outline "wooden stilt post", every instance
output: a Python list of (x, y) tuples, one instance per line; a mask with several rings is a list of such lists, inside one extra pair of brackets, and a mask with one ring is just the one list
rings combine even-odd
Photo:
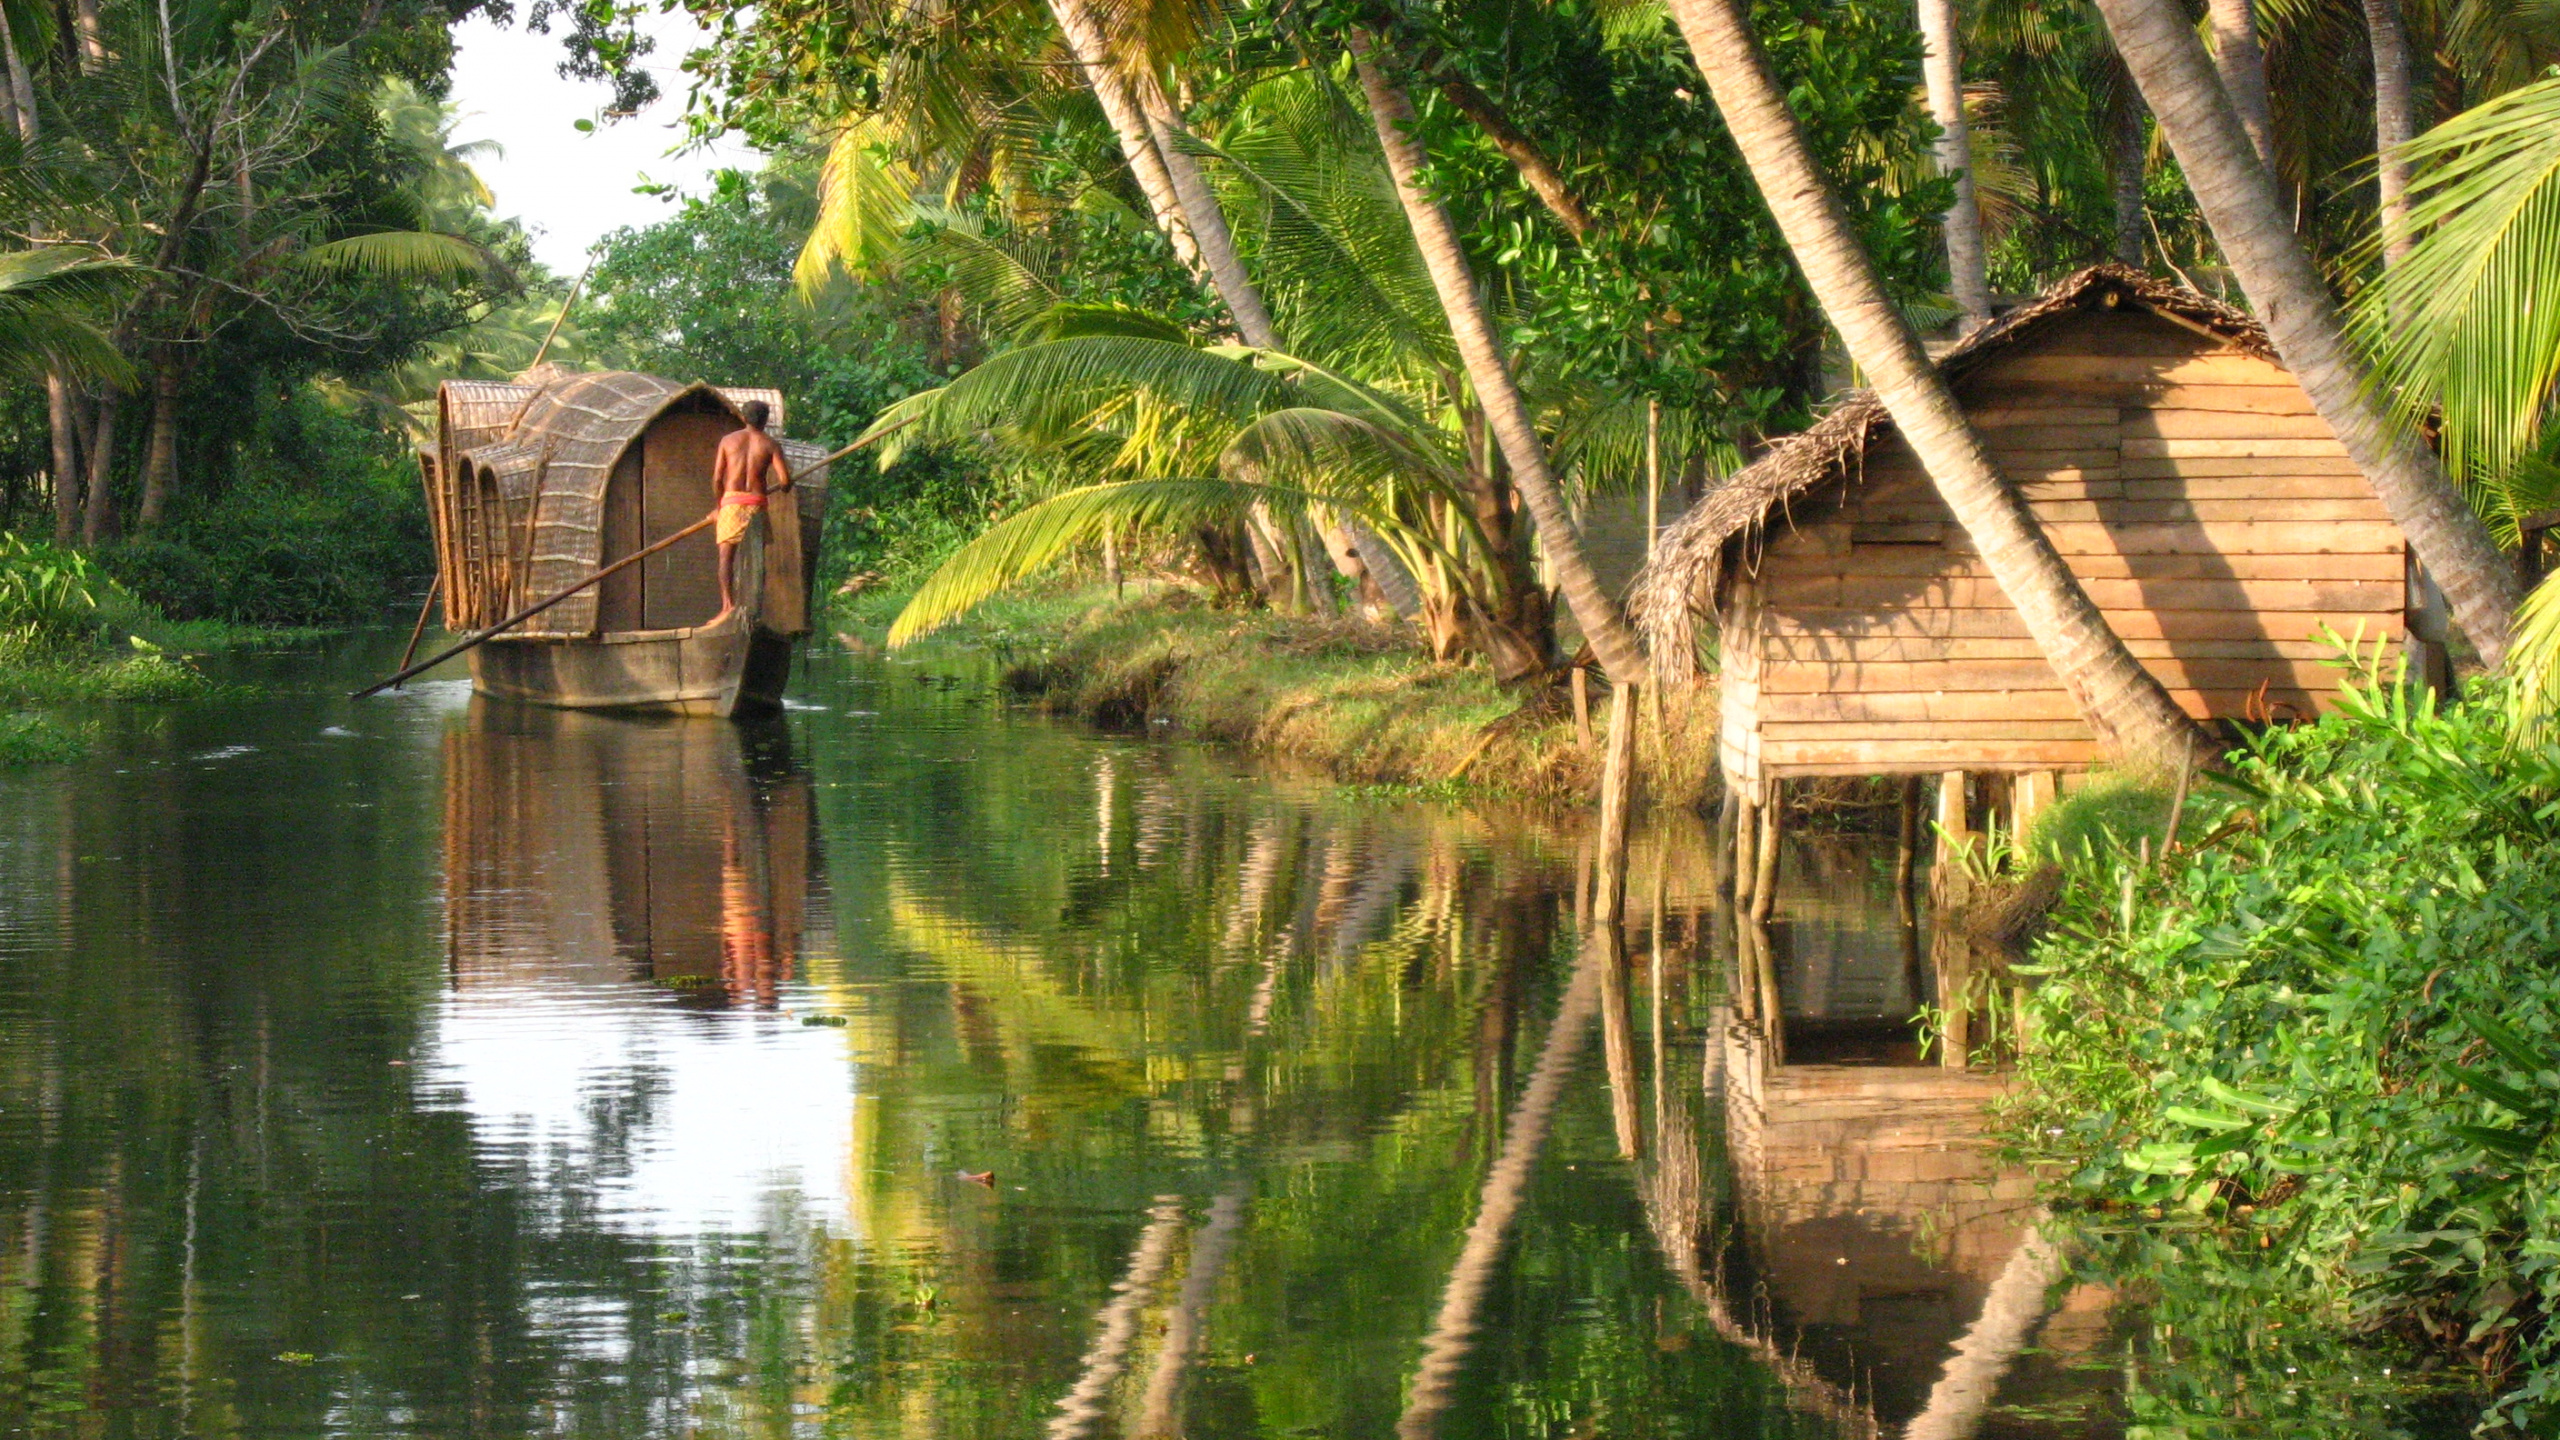
[(1913, 894), (1913, 883), (1919, 839), (1921, 776), (1911, 775), (1901, 778), (1899, 795), (1895, 880), (1898, 912), (1901, 923), (1907, 926), (1915, 923), (1916, 915)]
[(1783, 805), (1783, 781), (1765, 781), (1765, 799), (1759, 807), (1759, 833), (1754, 855), (1755, 867), (1751, 914), (1754, 921), (1765, 923), (1773, 908)]
[(1623, 683), (1613, 689), (1601, 796), (1599, 878), (1592, 911), (1595, 930), (1616, 928), (1623, 916), (1629, 824), (1636, 758), (1634, 753), (1638, 720), (1638, 686)]
[(1581, 665), (1574, 665), (1571, 671), (1571, 688), (1579, 744), (1587, 751), (1594, 744), (1594, 734), (1590, 719), (1589, 700), (1589, 668)]
[(1734, 810), (1733, 862), (1734, 870), (1732, 883), (1737, 915), (1748, 914), (1753, 889), (1757, 877), (1757, 842), (1759, 823), (1759, 806), (1752, 792), (1744, 791)]
[(2013, 781), (2011, 797), (2011, 839), (2013, 844), (2022, 847), (2035, 819), (2056, 797), (2058, 789), (2058, 775), (2050, 770), (2019, 773)]

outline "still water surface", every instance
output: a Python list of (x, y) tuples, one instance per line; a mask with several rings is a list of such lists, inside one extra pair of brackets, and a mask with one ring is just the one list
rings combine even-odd
[[(357, 706), (337, 697), (388, 657), (370, 636), (328, 651), (241, 660), (266, 694), (128, 717), (82, 765), (0, 777), (0, 1426), (102, 1435), (1689, 1436), (2108, 1435), (2106, 1292), (2030, 1285), (2027, 1314), (1985, 1316), (2024, 1234), (2030, 1187), (1993, 1170), (1975, 1139), (1984, 1081), (1909, 1067), (1908, 1016), (1927, 990), (1873, 851), (1837, 845), (1791, 858), (1779, 988), (1801, 1042), (1780, 1068), (1727, 1005), (1709, 853), (1692, 828), (1638, 846), (1625, 971), (1577, 943), (1590, 863), (1579, 832), (1521, 816), (1368, 800), (1184, 743), (1114, 737), (1001, 708), (982, 686), (879, 660), (814, 659), (790, 716), (761, 726), (648, 722), (488, 705), (451, 679)], [(1967, 1394), (1948, 1357), (2006, 1323), (2030, 1348)]]

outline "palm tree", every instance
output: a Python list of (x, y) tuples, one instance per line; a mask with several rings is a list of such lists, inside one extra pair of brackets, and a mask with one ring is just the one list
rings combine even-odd
[(1549, 466), (1545, 448), (1503, 354), (1453, 226), (1439, 202), (1421, 187), (1420, 173), (1428, 161), (1412, 131), (1416, 117), (1401, 90), (1380, 72), (1365, 36), (1355, 30), (1352, 44), (1358, 76), (1400, 201), (1487, 424), (1536, 523), (1540, 539), (1564, 595), (1605, 673), (1617, 684), (1638, 683), (1646, 668), (1641, 647), (1617, 602), (1604, 591), (1581, 548), (1580, 538)]
[(1673, 0), (1673, 12), (1732, 135), (1817, 299), (1945, 499), (2103, 745), (2135, 762), (2165, 764), (2189, 753), (2195, 728), (2114, 634), (1992, 461), (1899, 311), (1891, 304), (1820, 171), (1736, 0)]
[(2167, 0), (2098, 0), (2098, 8), (2170, 144), (2225, 257), (2284, 362), (2407, 536), (2411, 548), (2444, 592), (2453, 616), (2490, 666), (2502, 663), (2521, 586), (2484, 527), (2446, 480), (2443, 469), (2406, 426), (2394, 426), (2369, 388), (2367, 368), (2347, 342), (2339, 316), (2243, 126), (2183, 13)]
[(1936, 148), (1941, 171), (1953, 178), (1955, 194), (1942, 220), (1952, 296), (1967, 333), (1992, 320), (1985, 258), (1981, 211), (1976, 199), (1963, 84), (1962, 47), (1954, 0), (1918, 0), (1918, 18), (1926, 49), (1923, 71), (1930, 113), (1941, 129)]

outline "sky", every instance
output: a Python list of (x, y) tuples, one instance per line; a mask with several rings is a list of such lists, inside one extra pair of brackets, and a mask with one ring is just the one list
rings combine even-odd
[[(473, 162), (496, 197), (497, 213), (524, 221), (538, 258), (556, 273), (576, 275), (595, 241), (611, 229), (654, 222), (671, 212), (671, 200), (632, 192), (644, 180), (701, 192), (713, 170), (756, 166), (756, 154), (734, 139), (672, 157), (668, 152), (684, 142), (680, 119), (687, 78), (676, 68), (701, 35), (687, 16), (650, 13), (642, 21), (658, 42), (647, 62), (663, 92), (660, 100), (633, 117), (608, 124), (600, 119), (610, 94), (603, 84), (565, 79), (555, 71), (565, 52), (561, 25), (545, 36), (476, 15), (453, 31), (457, 49), (451, 98), (460, 110), (457, 140), (493, 139), (505, 151)], [(575, 121), (597, 120), (595, 133), (579, 133)]]

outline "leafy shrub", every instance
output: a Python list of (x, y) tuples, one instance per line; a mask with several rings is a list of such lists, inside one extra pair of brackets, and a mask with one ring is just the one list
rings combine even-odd
[(2035, 1036), (2012, 1117), (2029, 1149), (2076, 1165), (2068, 1183), (2087, 1197), (2219, 1217), (2275, 1218), (2263, 1240), (2311, 1295), (2329, 1297), (2341, 1318), (2465, 1352), (2510, 1389), (2502, 1420), (2544, 1434), (2560, 1412), (2560, 1149), (2550, 1142), (2560, 1111), (2560, 745), (2510, 749), (2495, 695), (2447, 709), (2383, 683), (2348, 691), (2340, 714), (2265, 736), (2236, 765), (2241, 804), (2194, 849), (2142, 874), (2135, 906), (2124, 906), (2122, 848), (2081, 861), (2034, 969), (2045, 977), (2030, 1002)]
[(373, 618), (394, 605), (430, 561), (423, 504), (416, 485), (376, 474), (305, 486), (270, 481), (244, 482), (215, 501), (185, 508), (158, 533), (101, 549), (99, 560), (135, 593), (172, 617), (277, 625), (310, 625)]
[(135, 610), (130, 598), (93, 561), (77, 553), (0, 531), (0, 644), (19, 654), (67, 650), (92, 643), (121, 613)]

